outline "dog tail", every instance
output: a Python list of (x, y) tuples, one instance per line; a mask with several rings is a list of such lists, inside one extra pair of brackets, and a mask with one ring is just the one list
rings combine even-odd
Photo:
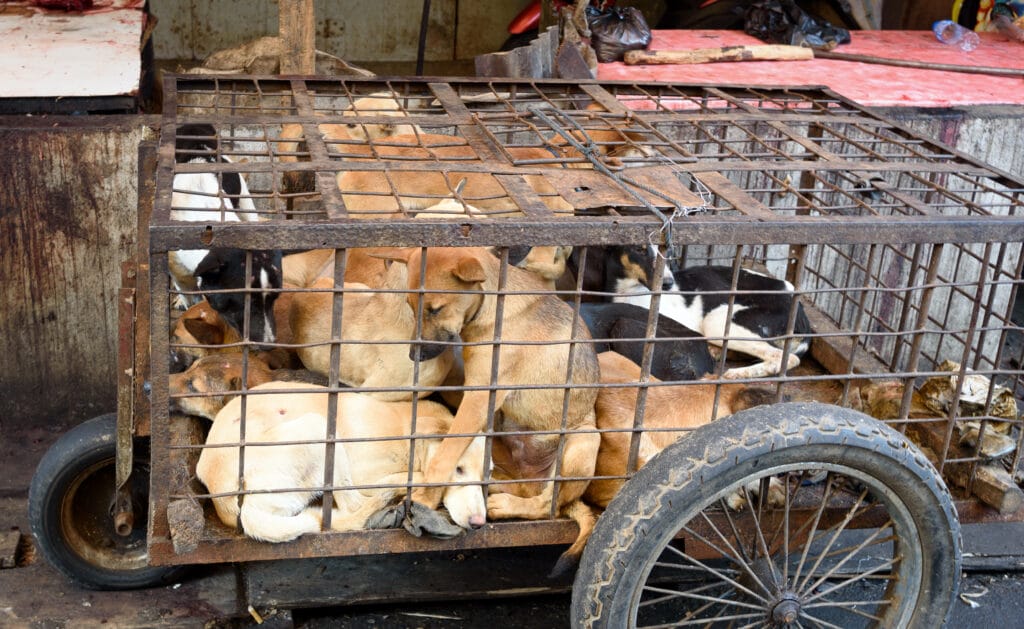
[(573, 574), (579, 563), (584, 547), (592, 532), (596, 523), (597, 517), (593, 509), (581, 500), (576, 500), (565, 507), (564, 514), (575, 521), (579, 528), (579, 533), (573, 544), (560, 556), (548, 577), (554, 579)]
[(263, 505), (252, 499), (262, 495), (254, 494), (245, 497), (239, 516), (239, 521), (245, 534), (257, 540), (274, 543), (290, 541), (306, 533), (312, 533), (320, 531), (322, 524), (318, 507), (307, 508), (293, 516), (286, 516), (275, 513), (273, 504)]

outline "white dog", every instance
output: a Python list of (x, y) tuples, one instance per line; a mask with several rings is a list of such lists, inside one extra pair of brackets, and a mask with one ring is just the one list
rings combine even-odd
[[(245, 446), (244, 490), (251, 492), (243, 496), (241, 508), (235, 495), (211, 498), (222, 523), (235, 528), (240, 520), (244, 534), (262, 541), (285, 542), (322, 529), (322, 507), (310, 505), (324, 484), (328, 393), (296, 392), (321, 387), (300, 383), (272, 382), (255, 387), (250, 391), (280, 391), (248, 397), (245, 421)], [(338, 487), (364, 487), (360, 489), (335, 489), (330, 529), (341, 531), (365, 528), (368, 518), (407, 491), (410, 440), (388, 438), (411, 435), (412, 402), (385, 402), (360, 393), (338, 393), (336, 438), (368, 440), (335, 444), (333, 486)], [(239, 448), (208, 446), (239, 442), (241, 398), (235, 397), (217, 414), (196, 467), (197, 476), (214, 495), (239, 491)], [(485, 438), (477, 436), (458, 463), (452, 483), (463, 483), (446, 488), (442, 501), (454, 522), (461, 528), (476, 528), (486, 523), (486, 505), (482, 487)], [(421, 468), (447, 432), (453, 415), (443, 406), (433, 402), (418, 401), (412, 482), (423, 482)], [(311, 441), (305, 444), (275, 445), (284, 441)], [(281, 493), (259, 493), (286, 489)]]

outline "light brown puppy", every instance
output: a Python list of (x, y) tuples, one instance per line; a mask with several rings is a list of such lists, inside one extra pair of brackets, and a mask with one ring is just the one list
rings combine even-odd
[[(239, 352), (240, 346), (231, 345), (243, 341), (237, 330), (204, 299), (187, 309), (175, 322), (170, 331), (170, 368), (171, 372), (179, 372), (189, 367), (197, 359), (213, 354)], [(177, 344), (202, 345), (207, 347), (173, 347)]]
[[(240, 520), (245, 534), (267, 542), (282, 542), (322, 529), (322, 509), (309, 504), (320, 492), (314, 489), (323, 485), (325, 472), (325, 443), (275, 445), (284, 441), (314, 441), (326, 439), (329, 394), (309, 391), (309, 385), (276, 382), (256, 387), (245, 408), (246, 443), (244, 479), (246, 491), (293, 490), (279, 493), (254, 493), (246, 495), (240, 508), (236, 495), (211, 498), (221, 521), (234, 529)], [(368, 439), (363, 441), (337, 443), (334, 449), (333, 486), (340, 487), (405, 484), (409, 479), (410, 441), (373, 439), (412, 435), (412, 402), (384, 402), (358, 393), (339, 393), (335, 435), (340, 439)], [(457, 463), (456, 483), (475, 483), (444, 488), (443, 501), (455, 523), (464, 528), (483, 526), (486, 520), (483, 488), (484, 441), (481, 436)], [(356, 490), (336, 489), (330, 528), (340, 531), (362, 529), (369, 517), (406, 492), (402, 487), (369, 488)], [(197, 476), (213, 494), (236, 492), (239, 488), (239, 448), (224, 447), (203, 449), (196, 467)], [(440, 403), (421, 401), (417, 403), (416, 434), (421, 437), (413, 442), (414, 452), (412, 482), (422, 482), (421, 465), (440, 441), (436, 436), (447, 432), (452, 416)], [(206, 440), (207, 445), (238, 442), (240, 434), (241, 402), (237, 399), (228, 403), (217, 415)]]
[[(573, 309), (552, 294), (519, 294), (505, 296), (496, 383), (538, 388), (498, 389), (495, 394), (495, 431), (557, 431), (563, 427), (562, 413), (565, 390), (551, 386), (566, 384), (573, 333)], [(422, 351), (428, 355), (446, 349), (441, 343), (461, 340), (467, 344), (463, 350), (466, 387), (490, 385), (494, 334), (500, 261), (483, 248), (431, 248), (427, 250), (425, 289), (468, 292), (427, 292), (423, 297)], [(549, 480), (557, 468), (564, 477), (590, 477), (600, 440), (596, 433), (568, 433), (561, 458), (557, 462), (560, 437), (556, 434), (496, 437), (492, 451), (496, 479), (520, 480), (524, 482), (494, 487), (488, 499), (488, 516), (493, 519), (517, 518), (540, 519), (550, 517), (555, 485)], [(478, 433), (488, 426), (488, 390), (466, 390), (451, 428), (451, 434)], [(428, 463), (425, 478), (428, 483), (449, 481), (455, 464), (471, 440), (467, 437), (446, 437)], [(591, 388), (574, 388), (569, 392), (566, 431), (594, 429), (596, 391)], [(597, 361), (591, 345), (584, 343), (573, 346), (572, 384), (592, 384), (598, 381)], [(575, 515), (572, 508), (585, 489), (586, 481), (561, 482), (555, 512)], [(510, 266), (505, 289), (512, 291), (543, 290), (545, 284), (535, 275)], [(434, 488), (422, 488), (413, 493), (413, 499), (433, 509), (441, 496)], [(403, 259), (410, 269), (421, 269), (421, 249), (410, 250)], [(409, 273), (409, 288), (419, 288), (418, 274)], [(589, 339), (589, 334), (581, 323), (576, 338)], [(517, 342), (541, 342), (536, 345), (519, 345)], [(419, 296), (409, 295), (412, 304)]]
[[(415, 314), (402, 293), (369, 292), (344, 292), (342, 299), (342, 339), (348, 341), (408, 341), (413, 338), (416, 328)], [(410, 359), (410, 343), (378, 343), (365, 344), (342, 344), (339, 362), (339, 381), (353, 387), (407, 387), (413, 385), (415, 363)], [(332, 292), (306, 292), (293, 295), (290, 325), (295, 342), (299, 344), (318, 344), (296, 350), (305, 367), (324, 376), (329, 375), (331, 347), (325, 343), (331, 339), (333, 299)], [(452, 367), (455, 358), (451, 348), (420, 361), (417, 383), (421, 386), (430, 387), (442, 384)], [(406, 289), (406, 268), (401, 265), (391, 265), (384, 287)], [(397, 400), (412, 399), (413, 393), (404, 391), (384, 391), (367, 393), (382, 400)], [(332, 289), (334, 284), (330, 278), (320, 278), (310, 288)], [(346, 282), (344, 286), (348, 291), (368, 290), (366, 285)], [(429, 391), (423, 391), (420, 396), (429, 395)]]
[[(641, 467), (656, 454), (695, 428), (711, 422), (715, 417), (724, 417), (744, 409), (774, 401), (774, 393), (740, 384), (722, 384), (719, 396), (717, 414), (713, 416), (716, 384), (708, 383), (650, 387), (647, 394), (637, 465)], [(596, 404), (598, 428), (604, 430), (628, 430), (633, 428), (638, 392), (636, 387), (601, 387)], [(594, 476), (622, 476), (626, 474), (631, 440), (631, 432), (603, 432)], [(642, 369), (633, 361), (617, 353), (608, 351), (598, 355), (602, 384), (637, 384), (640, 379)], [(592, 480), (583, 497), (590, 504), (604, 508), (626, 481), (620, 479)], [(663, 431), (669, 428), (679, 428), (679, 431)], [(650, 382), (660, 382), (652, 376)]]
[[(417, 171), (409, 170), (386, 173), (371, 171), (346, 171), (338, 174), (337, 180), (347, 210), (354, 217), (378, 218), (399, 217), (431, 208), (453, 193), (457, 185), (466, 180), (460, 197), (483, 214), (505, 217), (522, 215), (497, 179), (489, 173), (452, 171), (447, 176), (436, 170)], [(479, 161), (479, 157), (463, 138), (447, 135), (419, 133), (392, 136), (375, 143), (344, 145), (345, 153), (353, 160), (363, 159), (407, 161), (461, 160), (470, 163)], [(557, 213), (573, 213), (573, 207), (561, 197), (543, 176), (525, 175), (524, 179), (550, 209)], [(507, 147), (514, 159), (551, 159), (551, 153), (538, 147)]]

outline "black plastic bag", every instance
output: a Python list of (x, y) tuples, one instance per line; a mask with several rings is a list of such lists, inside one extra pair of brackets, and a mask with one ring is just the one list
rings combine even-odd
[(646, 48), (651, 42), (651, 32), (640, 10), (634, 7), (614, 8), (599, 10), (589, 6), (586, 15), (589, 28), (591, 32), (590, 41), (599, 62), (621, 61), (626, 51)]
[(850, 35), (847, 29), (835, 26), (823, 19), (809, 14), (796, 4), (795, 0), (770, 0), (753, 3), (746, 11), (744, 29), (746, 33), (766, 42), (793, 45), (828, 50), (838, 45), (850, 42)]

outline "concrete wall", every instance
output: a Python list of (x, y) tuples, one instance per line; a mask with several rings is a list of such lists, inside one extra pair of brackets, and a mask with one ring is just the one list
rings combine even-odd
[[(150, 10), (159, 19), (154, 35), (154, 52), (157, 59), (203, 59), (214, 51), (235, 46), (260, 36), (278, 34), (278, 3), (271, 0), (161, 0), (150, 4)], [(348, 0), (341, 2), (321, 0), (314, 3), (317, 19), (317, 48), (350, 61), (415, 61), (423, 2), (419, 0)], [(436, 61), (469, 59), (478, 54), (496, 51), (507, 37), (506, 25), (530, 0), (432, 0), (425, 59)]]

